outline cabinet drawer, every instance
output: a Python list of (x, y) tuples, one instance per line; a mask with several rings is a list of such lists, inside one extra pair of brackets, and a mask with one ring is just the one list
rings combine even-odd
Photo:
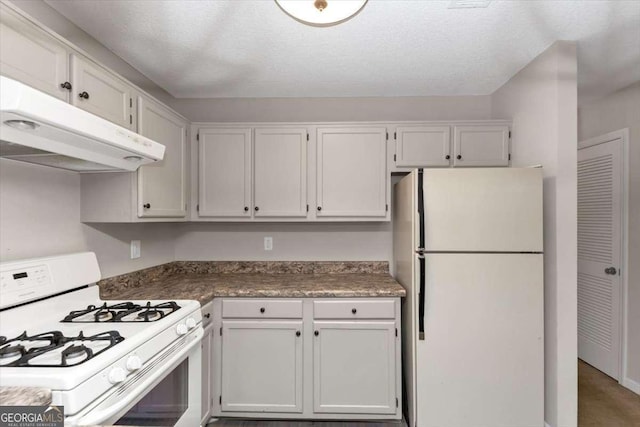
[(297, 319), (302, 318), (302, 300), (297, 300), (250, 299), (241, 300), (222, 300), (222, 318), (295, 318)]
[(314, 319), (391, 319), (395, 318), (395, 307), (394, 300), (350, 300), (314, 301)]

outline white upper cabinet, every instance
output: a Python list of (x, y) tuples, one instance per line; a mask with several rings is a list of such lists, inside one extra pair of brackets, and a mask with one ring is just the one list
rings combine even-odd
[(307, 130), (303, 128), (256, 128), (254, 132), (254, 217), (307, 217)]
[(209, 128), (199, 129), (199, 162), (198, 183), (199, 187), (198, 202), (198, 217), (243, 218), (250, 219), (252, 206), (251, 201), (252, 186), (251, 188), (252, 128)]
[(133, 129), (131, 87), (115, 75), (76, 54), (71, 54), (71, 60), (72, 78), (73, 86), (71, 100), (72, 104), (96, 115), (128, 129)]
[(71, 85), (69, 81), (68, 62), (68, 52), (66, 47), (52, 36), (37, 28), (12, 12), (4, 5), (0, 5), (0, 74), (12, 78), (65, 101), (68, 101)]
[(357, 217), (368, 218), (387, 218), (387, 193), (389, 177), (386, 166), (386, 127), (361, 127), (345, 128), (319, 127), (317, 131), (317, 149), (316, 216), (320, 218), (324, 217), (341, 218)]
[(459, 167), (476, 167), (509, 166), (509, 127), (505, 125), (462, 125), (454, 127), (454, 166)]
[(138, 217), (186, 217), (186, 184), (187, 175), (186, 171), (187, 149), (187, 122), (157, 103), (142, 97), (138, 97), (138, 132), (142, 135), (151, 139), (165, 146), (165, 153), (162, 161), (140, 167), (138, 171)]
[(397, 128), (395, 134), (396, 143), (395, 166), (399, 168), (436, 167), (442, 166), (447, 168), (451, 162), (451, 152), (450, 147), (451, 143), (450, 126), (403, 126)]

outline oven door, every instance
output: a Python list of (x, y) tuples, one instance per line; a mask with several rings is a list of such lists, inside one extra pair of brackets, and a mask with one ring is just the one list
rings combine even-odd
[(74, 420), (65, 420), (73, 425), (83, 426), (94, 425), (161, 426), (191, 427), (200, 425), (201, 409), (201, 341), (203, 333), (202, 328), (198, 329), (185, 337), (184, 346), (176, 349), (172, 346), (144, 366), (139, 372), (142, 376), (116, 390), (98, 404)]

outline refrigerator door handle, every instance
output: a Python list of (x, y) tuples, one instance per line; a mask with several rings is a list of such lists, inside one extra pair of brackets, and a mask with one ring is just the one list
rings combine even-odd
[(418, 256), (419, 266), (419, 299), (418, 316), (418, 320), (419, 340), (425, 340), (424, 327), (425, 303), (425, 293), (426, 283), (425, 270), (426, 272), (425, 258), (422, 254)]

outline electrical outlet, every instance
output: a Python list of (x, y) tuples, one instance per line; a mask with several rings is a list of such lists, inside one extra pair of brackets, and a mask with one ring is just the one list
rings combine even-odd
[(133, 259), (140, 258), (141, 254), (141, 241), (139, 240), (132, 240), (130, 246), (130, 255), (131, 259)]
[(264, 250), (267, 251), (271, 251), (273, 248), (273, 238), (271, 237), (265, 237), (264, 240)]

